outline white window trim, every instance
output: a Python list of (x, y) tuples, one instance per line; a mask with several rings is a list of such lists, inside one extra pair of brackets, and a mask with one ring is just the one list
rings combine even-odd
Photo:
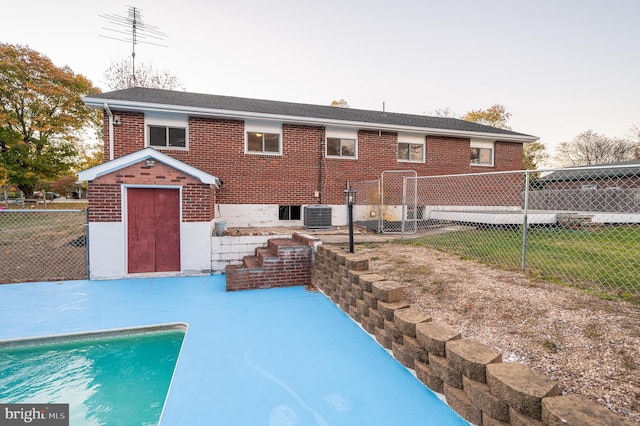
[(419, 134), (403, 133), (398, 133), (398, 144), (403, 143), (415, 145), (422, 145), (422, 156), (421, 160), (413, 160), (399, 159), (396, 155), (397, 162), (412, 163), (425, 163), (426, 159), (426, 135)]
[[(145, 113), (144, 138), (144, 146), (160, 150), (188, 151), (189, 147), (189, 125), (188, 127), (189, 118), (187, 115), (181, 114), (153, 113)], [(149, 127), (152, 126), (159, 126), (175, 128), (185, 128), (185, 147), (161, 146), (150, 145), (150, 136)]]
[[(282, 123), (277, 122), (246, 120), (244, 124), (244, 153), (251, 155), (258, 155), (281, 156), (283, 155), (283, 146)], [(279, 147), (278, 152), (254, 151), (250, 151), (248, 148), (248, 133), (256, 133), (277, 134), (279, 139), (278, 147)]]
[(480, 167), (493, 167), (495, 162), (495, 141), (490, 141), (476, 140), (472, 139), (470, 142), (470, 148), (491, 149), (491, 159), (490, 163), (470, 163), (471, 166)]
[[(325, 149), (324, 153), (326, 158), (336, 159), (351, 160), (358, 160), (358, 130), (350, 128), (330, 127), (325, 128)], [(330, 155), (327, 152), (327, 140), (330, 138), (349, 139), (355, 141), (354, 152), (354, 156)]]

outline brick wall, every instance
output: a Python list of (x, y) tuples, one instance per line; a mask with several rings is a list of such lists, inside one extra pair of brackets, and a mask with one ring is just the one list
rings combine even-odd
[(203, 184), (198, 179), (156, 161), (155, 167), (149, 167), (142, 161), (138, 163), (97, 178), (91, 182), (88, 193), (89, 209), (89, 222), (122, 222), (121, 203), (122, 199), (121, 188), (122, 184), (137, 185), (163, 185), (182, 186), (182, 222), (208, 222), (214, 218), (214, 202), (213, 191), (208, 184)]
[[(320, 201), (325, 204), (343, 204), (346, 182), (378, 179), (384, 170), (415, 170), (419, 176), (521, 169), (522, 144), (499, 142), (495, 143), (495, 167), (471, 167), (469, 163), (469, 139), (459, 138), (428, 136), (426, 142), (426, 163), (397, 162), (397, 133), (360, 130), (358, 134), (358, 160), (324, 157), (324, 128), (286, 124), (282, 126), (283, 155), (244, 154), (244, 122), (236, 120), (189, 117), (189, 151), (163, 150), (164, 153), (221, 179), (224, 183), (216, 195), (220, 204), (315, 204)], [(144, 148), (144, 115), (139, 113), (112, 111), (121, 116), (122, 126), (114, 126), (115, 156), (119, 157)], [(108, 124), (105, 118), (105, 158), (108, 158)], [(321, 199), (314, 196), (316, 191), (321, 191)]]
[(433, 322), (430, 316), (410, 306), (404, 299), (404, 284), (386, 280), (384, 276), (370, 273), (367, 259), (335, 246), (318, 246), (312, 271), (312, 284), (318, 288), (367, 331), (384, 347), (392, 351), (394, 357), (407, 368), (414, 370), (418, 379), (435, 392), (443, 393), (448, 404), (465, 419), (474, 424), (487, 425), (629, 425), (633, 423), (578, 395), (559, 396), (557, 383), (517, 362), (503, 362), (499, 351), (477, 342), (466, 340), (458, 331), (447, 325)]
[(255, 256), (246, 256), (243, 260), (243, 265), (230, 265), (226, 267), (226, 290), (229, 291), (270, 288), (275, 287), (306, 286), (311, 282), (312, 252), (313, 242), (305, 237), (296, 233), (290, 238), (270, 238), (266, 247), (255, 249)]
[[(114, 134), (114, 158), (118, 158), (137, 151), (144, 148), (144, 114), (132, 112), (112, 110), (113, 115), (119, 115), (123, 124), (117, 126), (113, 126)], [(105, 110), (103, 118), (104, 157), (105, 161), (109, 159), (109, 133), (108, 116)]]

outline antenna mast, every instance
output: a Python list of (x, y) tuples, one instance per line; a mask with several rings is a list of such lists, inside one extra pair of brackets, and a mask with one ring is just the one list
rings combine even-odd
[(138, 82), (136, 74), (135, 63), (136, 54), (135, 50), (138, 43), (164, 47), (168, 46), (158, 43), (168, 36), (165, 33), (161, 32), (158, 27), (148, 25), (143, 23), (141, 19), (141, 9), (134, 7), (129, 7), (127, 17), (111, 14), (98, 15), (104, 18), (110, 23), (120, 28), (125, 28), (126, 30), (103, 27), (103, 29), (115, 34), (114, 36), (100, 35), (102, 37), (124, 42), (131, 43), (132, 47), (132, 73), (129, 80), (128, 87), (136, 87)]

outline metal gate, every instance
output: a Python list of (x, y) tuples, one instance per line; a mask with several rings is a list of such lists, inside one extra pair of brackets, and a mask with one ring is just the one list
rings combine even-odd
[(381, 222), (381, 231), (385, 233), (416, 233), (415, 208), (411, 211), (407, 206), (415, 206), (416, 202), (416, 194), (415, 187), (411, 189), (406, 188), (405, 182), (405, 178), (415, 178), (418, 174), (412, 170), (401, 170), (397, 171), (384, 171), (381, 176), (381, 214), (380, 218)]
[[(351, 187), (357, 191), (357, 205), (364, 205), (371, 214), (371, 220), (359, 221), (371, 228), (375, 228), (377, 232), (386, 233), (416, 233), (416, 211), (417, 193), (415, 184), (416, 172), (411, 170), (390, 170), (382, 172), (380, 179), (367, 181), (350, 182)], [(405, 189), (405, 178), (415, 178), (410, 180), (413, 189)]]

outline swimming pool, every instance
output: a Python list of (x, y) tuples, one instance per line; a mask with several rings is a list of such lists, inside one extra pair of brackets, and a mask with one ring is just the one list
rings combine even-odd
[(161, 419), (161, 425), (258, 425), (281, 426), (304, 425), (467, 425), (465, 421), (442, 402), (324, 295), (299, 287), (226, 293), (224, 274), (200, 277), (139, 279), (111, 281), (80, 281), (0, 285), (0, 340), (96, 330), (134, 327), (151, 324), (186, 323), (188, 327)]
[(69, 404), (69, 425), (100, 425), (121, 424), (125, 418), (128, 424), (145, 425), (158, 424), (185, 333), (183, 326), (164, 326), (150, 328), (119, 330), (97, 333), (60, 336), (22, 341), (0, 342), (0, 401), (11, 404), (26, 403)]

